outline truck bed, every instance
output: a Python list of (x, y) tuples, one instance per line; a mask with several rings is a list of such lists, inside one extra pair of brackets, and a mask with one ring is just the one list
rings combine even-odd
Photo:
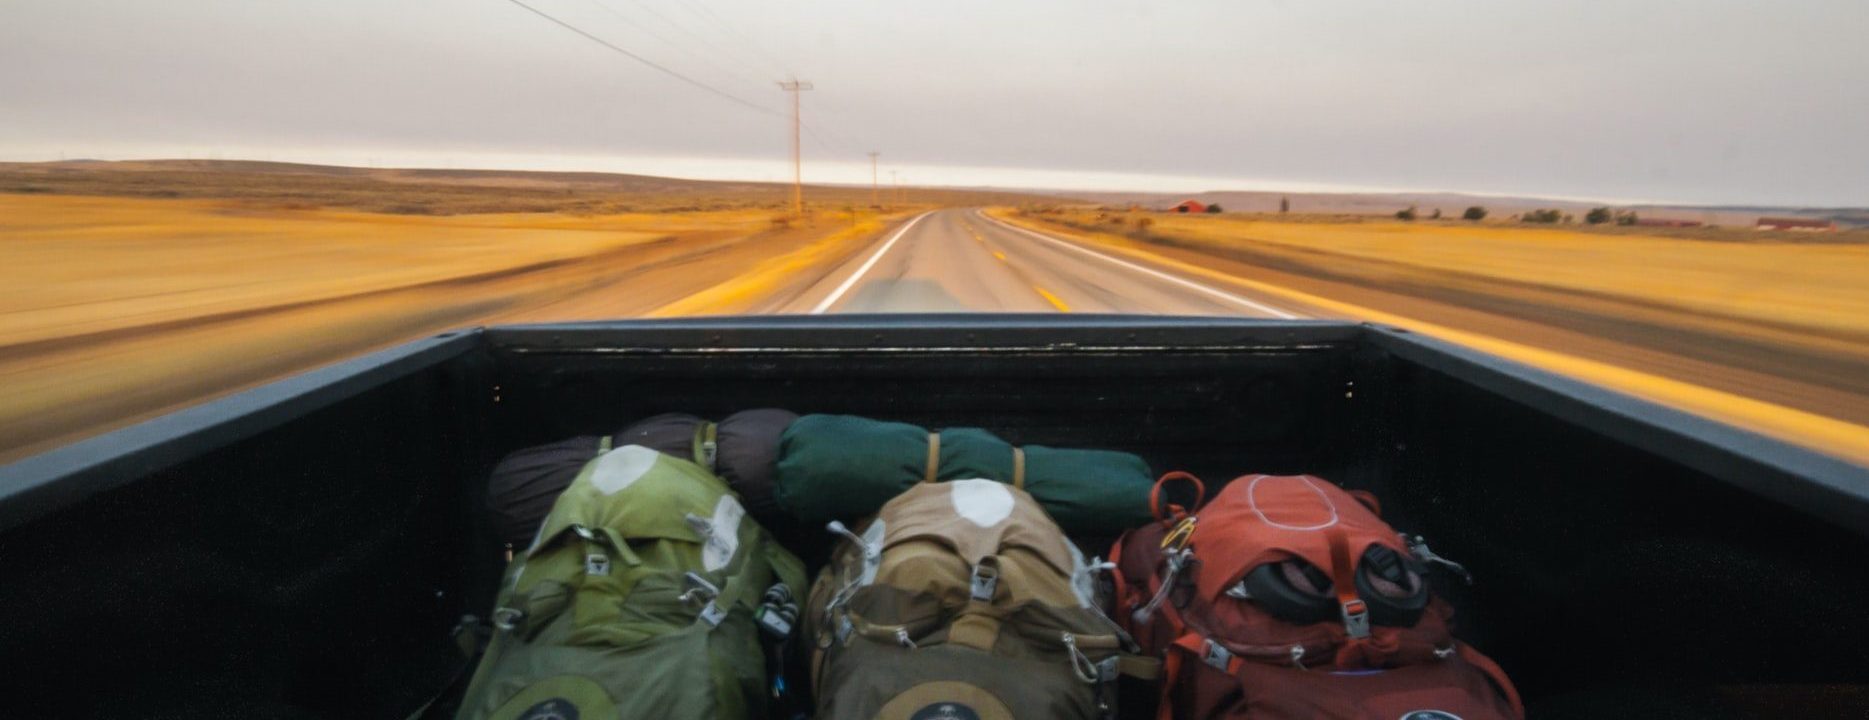
[[(0, 468), (0, 605), (10, 613), (0, 630), (10, 689), (0, 695), (0, 715), (121, 716), (404, 717), (445, 685), (463, 662), (448, 633), (463, 614), (486, 614), (503, 560), (484, 509), (486, 472), (507, 451), (572, 435), (612, 432), (634, 419), (671, 410), (716, 417), (753, 406), (865, 415), (931, 426), (986, 426), (1012, 442), (1117, 449), (1141, 454), (1157, 472), (1185, 468), (1214, 483), (1249, 472), (1310, 473), (1379, 494), (1391, 522), (1474, 571), (1473, 586), (1437, 585), (1457, 608), (1460, 635), (1496, 658), (1518, 682), (1534, 717), (1864, 716), (1869, 713), (1869, 620), (1852, 605), (1869, 592), (1869, 470), (1691, 416), (1392, 328), (1344, 323), (1136, 317), (937, 315), (733, 318), (479, 328), (448, 333), (227, 397)], [(808, 558), (822, 537), (791, 537)]]

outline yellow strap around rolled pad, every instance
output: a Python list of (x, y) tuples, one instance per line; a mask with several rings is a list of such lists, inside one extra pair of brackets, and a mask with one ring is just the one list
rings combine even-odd
[(1023, 485), (1025, 473), (1025, 454), (1021, 447), (1015, 446), (1012, 448), (1013, 458), (1013, 472), (1012, 483), (1014, 487), (1023, 490)]
[(931, 431), (928, 435), (928, 452), (926, 460), (923, 482), (931, 483), (937, 481), (940, 456), (940, 435)]

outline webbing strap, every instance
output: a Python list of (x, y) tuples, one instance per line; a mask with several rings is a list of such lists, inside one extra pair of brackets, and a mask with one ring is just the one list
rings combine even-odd
[(931, 431), (928, 435), (928, 449), (923, 478), (923, 482), (931, 483), (937, 480), (940, 456), (940, 434)]
[(1023, 485), (1025, 473), (1025, 454), (1022, 448), (1018, 446), (1012, 446), (1013, 460), (1013, 474), (1012, 483), (1014, 487), (1023, 490)]
[(948, 642), (990, 653), (996, 643), (1007, 610), (998, 606), (997, 601), (1007, 594), (998, 592), (999, 560), (995, 554), (980, 559), (973, 569), (973, 576), (970, 582), (970, 598), (949, 628)]
[(713, 422), (702, 422), (697, 424), (691, 446), (694, 461), (711, 472), (715, 471), (717, 446), (717, 435), (718, 425)]
[(1340, 606), (1346, 633), (1353, 639), (1367, 638), (1370, 634), (1367, 604), (1357, 595), (1355, 580), (1355, 566), (1352, 560), (1346, 534), (1340, 526), (1333, 526), (1327, 533), (1332, 563), (1332, 576), (1335, 593)]
[(1162, 676), (1163, 668), (1163, 661), (1152, 657), (1130, 654), (1123, 654), (1118, 657), (1117, 667), (1119, 672), (1124, 675), (1141, 680), (1154, 681)]

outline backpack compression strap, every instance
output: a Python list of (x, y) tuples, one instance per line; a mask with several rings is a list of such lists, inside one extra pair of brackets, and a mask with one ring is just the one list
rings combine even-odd
[[(939, 432), (928, 432), (928, 448), (922, 482), (931, 483), (938, 481), (941, 442)], [(1020, 446), (1012, 446), (1012, 470), (1011, 483), (1014, 488), (1023, 490), (1026, 471), (1025, 451)], [(707, 427), (712, 430), (713, 424), (708, 422)]]
[(923, 482), (932, 483), (937, 480), (939, 467), (941, 442), (939, 434), (935, 432), (928, 432), (928, 449), (923, 478)]
[(718, 452), (717, 423), (711, 422), (701, 422), (696, 425), (695, 432), (691, 445), (694, 461), (712, 473), (717, 472), (716, 467)]

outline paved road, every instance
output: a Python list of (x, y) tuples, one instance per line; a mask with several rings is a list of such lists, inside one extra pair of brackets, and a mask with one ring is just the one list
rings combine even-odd
[(767, 310), (780, 313), (873, 312), (1066, 312), (1216, 315), (1292, 318), (1309, 315), (1306, 309), (1193, 280), (1077, 244), (1003, 223), (968, 208), (927, 212), (884, 236), (882, 243), (847, 260), (804, 292)]

